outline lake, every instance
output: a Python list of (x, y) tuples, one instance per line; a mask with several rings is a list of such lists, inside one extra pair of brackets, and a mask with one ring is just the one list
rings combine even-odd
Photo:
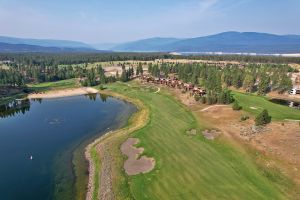
[(292, 108), (299, 109), (300, 109), (300, 103), (298, 102), (288, 100), (282, 99), (271, 99), (270, 101), (277, 104), (288, 106)]
[[(116, 129), (126, 124), (130, 116), (136, 111), (136, 107), (124, 101), (98, 94), (96, 95), (84, 95), (80, 96), (38, 100), (29, 100), (21, 102), (13, 102), (9, 105), (0, 107), (0, 199), (7, 200), (23, 200), (42, 199), (44, 200), (57, 198), (62, 199), (73, 199), (77, 192), (75, 188), (76, 175), (74, 171), (74, 159), (77, 159), (77, 163), (81, 163), (81, 168), (87, 170), (86, 162), (84, 162), (84, 147), (95, 138), (110, 130)], [(85, 180), (81, 180), (82, 184), (86, 182), (88, 172), (84, 171)], [(81, 150), (75, 157), (73, 152)], [(80, 187), (85, 189), (85, 184)]]

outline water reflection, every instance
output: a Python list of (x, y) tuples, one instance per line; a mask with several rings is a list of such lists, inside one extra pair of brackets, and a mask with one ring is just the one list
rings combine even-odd
[(86, 94), (85, 96), (89, 99), (95, 101), (97, 99), (97, 95), (99, 94), (96, 93), (94, 94)]
[(17, 114), (21, 113), (24, 114), (28, 111), (30, 110), (30, 100), (28, 99), (23, 99), (21, 100), (15, 100), (8, 102), (10, 103), (0, 105), (0, 118), (4, 118), (14, 116)]
[[(40, 199), (46, 200), (55, 199), (81, 199), (74, 196), (79, 192), (84, 193), (87, 177), (84, 173), (80, 173), (80, 179), (77, 179), (77, 166), (84, 171), (88, 169), (84, 156), (85, 146), (89, 143), (109, 130), (114, 130), (126, 124), (127, 120), (137, 109), (132, 105), (110, 97), (94, 95), (88, 96), (81, 95), (79, 96), (52, 99), (16, 101), (2, 107), (2, 115), (17, 112), (21, 113), (13, 116), (0, 119), (0, 155), (0, 200), (19, 199), (25, 200)], [(22, 115), (22, 110), (27, 113)], [(32, 154), (33, 160), (29, 159)], [(76, 162), (76, 168), (73, 167)], [(83, 188), (78, 191), (77, 188)]]
[[(19, 99), (13, 100), (8, 103), (0, 105), (0, 118), (4, 118), (14, 116), (21, 113), (24, 114), (31, 109), (30, 108), (31, 101), (40, 103), (41, 104), (43, 100), (42, 98), (37, 98), (35, 99), (30, 99), (32, 100), (26, 99)], [(100, 94), (94, 93), (96, 94), (88, 94), (83, 96), (87, 97), (87, 98), (92, 101), (96, 101), (98, 96), (99, 96), (99, 98), (102, 102), (106, 102), (109, 96), (104, 94)], [(52, 123), (56, 123), (58, 122), (54, 122)]]
[(109, 97), (109, 96), (105, 94), (100, 94), (96, 93), (94, 94), (86, 94), (85, 96), (91, 100), (96, 101), (97, 97), (99, 96), (101, 101), (104, 102), (106, 102), (108, 97)]
[(101, 98), (102, 102), (106, 102), (108, 97), (108, 95), (102, 94), (100, 94), (100, 100)]

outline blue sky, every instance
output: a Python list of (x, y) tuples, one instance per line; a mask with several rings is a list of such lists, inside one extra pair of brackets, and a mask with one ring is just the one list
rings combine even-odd
[(45, 38), (75, 40), (91, 43), (116, 42), (122, 42), (151, 37), (177, 37), (181, 38), (202, 36), (227, 31), (247, 31), (264, 32), (280, 34), (300, 34), (300, 0), (0, 0), (0, 35), (33, 38)]

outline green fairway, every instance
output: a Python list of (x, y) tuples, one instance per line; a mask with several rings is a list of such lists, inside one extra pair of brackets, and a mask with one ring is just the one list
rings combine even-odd
[(265, 97), (258, 96), (250, 94), (246, 94), (237, 92), (233, 92), (234, 96), (234, 97), (242, 107), (242, 109), (246, 111), (255, 115), (259, 114), (263, 109), (267, 109), (269, 113), (272, 117), (272, 119), (278, 120), (291, 119), (296, 120), (300, 120), (300, 110), (277, 104), (271, 102)]
[[(201, 128), (196, 119), (191, 112), (172, 97), (163, 89), (160, 93), (154, 94), (155, 89), (149, 89), (142, 87), (134, 82), (127, 84), (117, 83), (107, 86), (109, 90), (134, 98), (141, 100), (150, 110), (150, 121), (145, 127), (133, 133), (131, 137), (139, 138), (141, 143), (137, 145), (145, 148), (144, 154), (150, 157), (154, 157), (156, 161), (155, 169), (150, 173), (127, 177), (123, 171), (119, 173), (126, 178), (120, 178), (116, 177), (117, 181), (115, 191), (117, 199), (189, 199), (250, 199), (291, 199), (291, 192), (294, 189), (290, 181), (275, 173), (271, 177), (255, 164), (252, 157), (246, 153), (238, 150), (222, 140), (208, 141), (200, 134), (196, 136), (188, 136), (185, 131), (195, 128), (200, 133)], [(123, 168), (121, 163), (119, 169)], [(127, 184), (120, 180), (127, 181)], [(113, 156), (121, 156), (117, 154)]]
[(45, 83), (32, 84), (28, 85), (29, 88), (35, 91), (41, 92), (44, 91), (56, 89), (65, 89), (77, 87), (79, 86), (75, 79), (66, 79), (68, 80), (64, 80), (53, 82), (43, 82)]

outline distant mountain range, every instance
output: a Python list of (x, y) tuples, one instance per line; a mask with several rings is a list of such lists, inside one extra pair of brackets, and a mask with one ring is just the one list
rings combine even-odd
[(119, 51), (130, 51), (128, 52), (135, 51), (141, 51), (145, 52), (150, 51), (169, 51), (170, 48), (168, 48), (177, 42), (181, 41), (181, 39), (173, 38), (148, 38), (150, 39), (146, 39), (130, 42), (126, 43), (117, 45), (112, 48), (112, 50)]
[(83, 52), (98, 51), (89, 45), (81, 42), (64, 40), (39, 39), (30, 39), (20, 38), (8, 37), (0, 36), (0, 52)]
[(38, 52), (45, 53), (64, 52), (101, 52), (103, 51), (87, 48), (77, 48), (59, 47), (47, 47), (34, 45), (22, 44), (12, 44), (4, 43), (0, 42), (0, 52), (7, 52), (5, 53), (13, 52), (17, 52), (21, 53), (26, 52)]
[(300, 53), (300, 35), (277, 35), (264, 33), (248, 32), (225, 32), (219, 34), (208, 36), (192, 38), (181, 39), (173, 38), (153, 38), (130, 42), (118, 45), (111, 49), (115, 51), (144, 52), (154, 51), (155, 52), (213, 52), (236, 53)]
[(300, 53), (300, 35), (277, 35), (264, 33), (250, 32), (225, 32), (219, 34), (201, 37), (180, 39), (178, 38), (162, 38), (158, 37), (134, 41), (121, 44), (108, 43), (92, 44), (86, 44), (81, 42), (64, 40), (34, 39), (27, 39), (7, 37), (0, 36), (0, 52), (89, 52), (105, 50), (108, 51), (136, 52), (185, 52), (204, 53), (211, 52), (234, 53), (280, 54), (287, 54)]

